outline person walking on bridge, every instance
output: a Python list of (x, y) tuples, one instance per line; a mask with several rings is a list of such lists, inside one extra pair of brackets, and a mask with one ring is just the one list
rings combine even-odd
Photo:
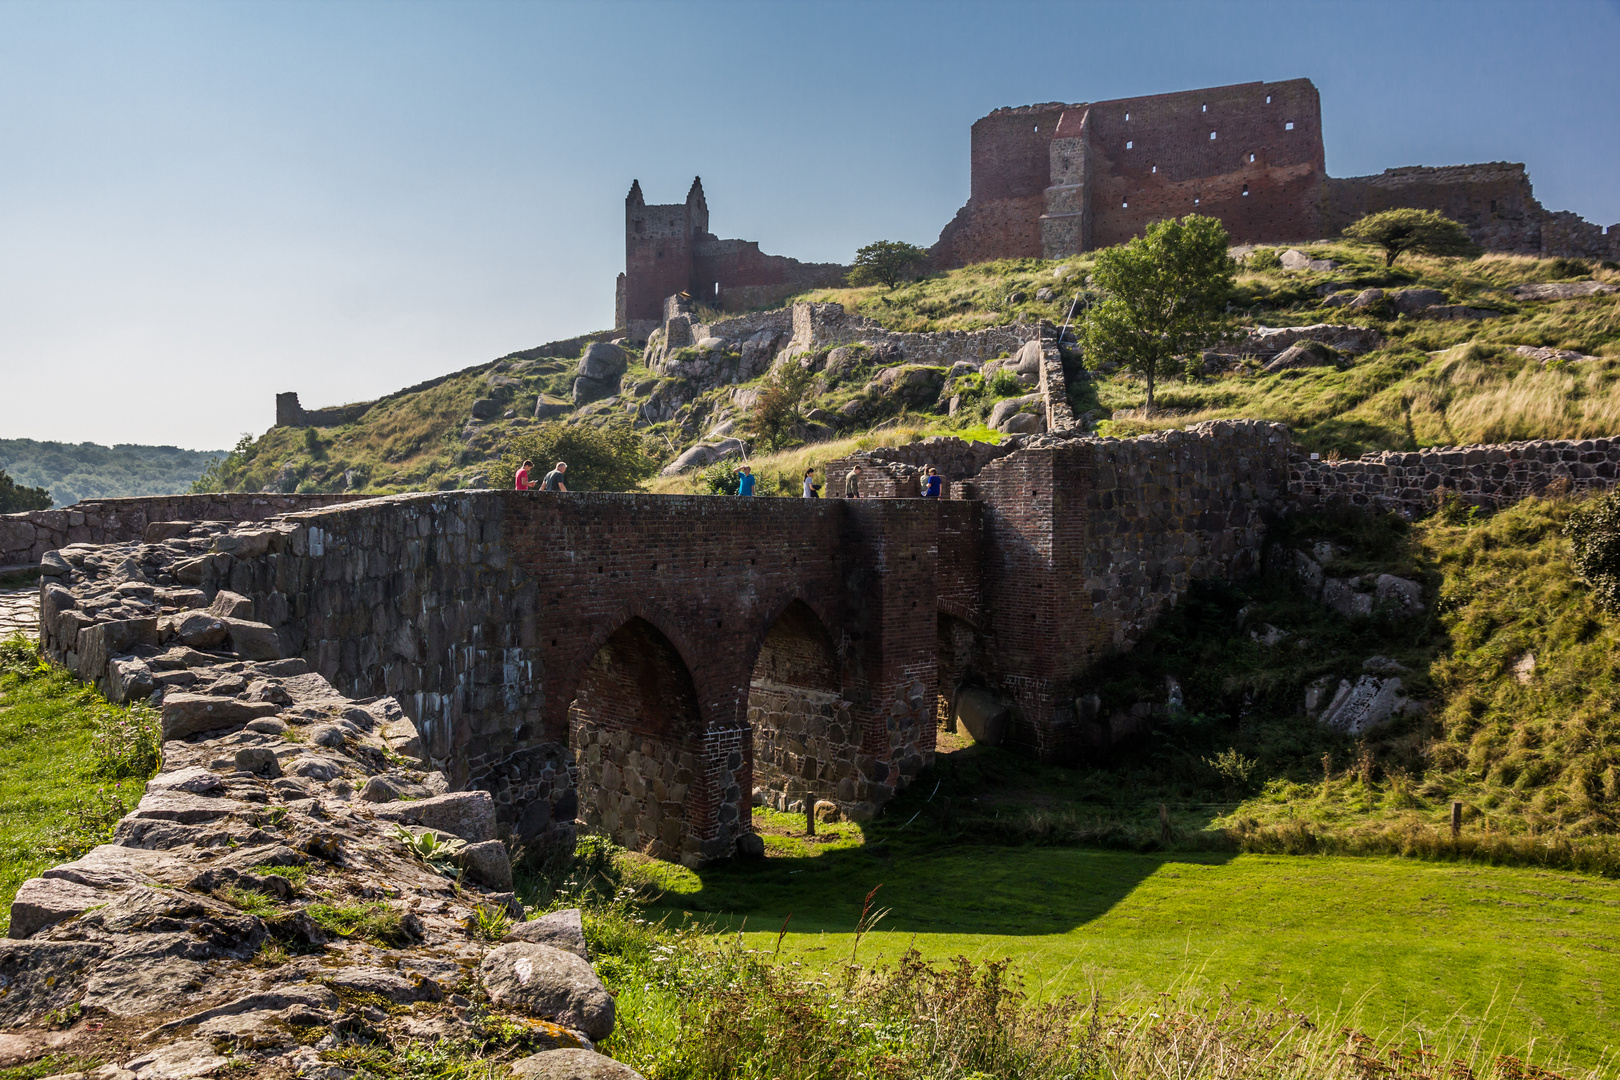
[(741, 497), (753, 497), (756, 479), (751, 472), (751, 466), (744, 465), (739, 469), (737, 495)]
[(860, 497), (860, 465), (853, 465), (846, 477), (844, 484), (844, 499), (855, 499)]
[(923, 483), (922, 497), (938, 499), (941, 495), (942, 479), (935, 468), (927, 467)]
[(819, 498), (819, 486), (815, 481), (814, 469), (813, 467), (806, 470), (803, 480), (803, 498)]
[(520, 491), (529, 490), (533, 487), (530, 477), (532, 462), (526, 459), (515, 475), (515, 489)]
[(567, 470), (567, 463), (559, 460), (552, 471), (548, 472), (542, 483), (542, 490), (548, 491), (567, 492), (568, 488), (564, 482), (564, 476)]

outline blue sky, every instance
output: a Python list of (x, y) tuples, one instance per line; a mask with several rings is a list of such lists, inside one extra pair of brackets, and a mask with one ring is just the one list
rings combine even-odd
[(272, 423), (274, 393), (297, 389), (308, 407), (366, 399), (431, 376), (612, 322), (613, 277), (622, 267), (622, 198), (635, 177), (653, 202), (679, 201), (695, 173), (703, 175), (714, 231), (807, 260), (847, 261), (858, 245), (883, 237), (930, 244), (968, 194), (968, 126), (999, 105), (1104, 99), (1247, 81), (1310, 77), (1321, 91), (1329, 173), (1351, 176), (1407, 164), (1525, 161), (1542, 203), (1605, 224), (1620, 222), (1620, 2), (1071, 3), (473, 2), (73, 3), (0, 1), (0, 436), (223, 447)]

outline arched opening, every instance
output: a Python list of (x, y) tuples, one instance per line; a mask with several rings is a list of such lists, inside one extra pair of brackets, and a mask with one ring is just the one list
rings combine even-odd
[(865, 798), (855, 760), (861, 742), (859, 728), (842, 697), (836, 648), (820, 620), (806, 604), (794, 600), (767, 631), (750, 678), (748, 714), (753, 750), (753, 779), (757, 800), (784, 811), (808, 798), (833, 800), (846, 807)]
[(679, 654), (663, 634), (646, 621), (635, 617), (610, 636), (589, 662), (569, 711), (570, 745), (574, 751), (578, 773), (579, 815), (588, 827), (602, 831), (626, 848), (673, 861), (696, 850), (688, 804), (699, 777), (695, 764), (701, 752), (702, 724), (694, 683)]

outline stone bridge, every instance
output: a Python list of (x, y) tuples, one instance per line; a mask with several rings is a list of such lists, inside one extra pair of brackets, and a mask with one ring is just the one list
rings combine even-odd
[[(489, 491), (432, 493), (293, 508), (252, 498), (108, 502), (78, 525), (92, 534), (45, 557), (41, 642), (83, 679), (126, 694), (118, 666), (155, 656), (174, 634), (164, 621), (227, 590), (251, 599), (267, 657), (300, 661), (352, 698), (392, 695), (418, 728), (425, 754), (454, 787), (488, 789), (506, 826), (536, 843), (567, 837), (579, 819), (634, 849), (690, 863), (728, 855), (750, 827), (753, 803), (827, 798), (855, 817), (870, 815), (932, 761), (936, 726), (967, 687), (1006, 704), (1010, 746), (1052, 762), (1099, 752), (1129, 734), (1088, 706), (1097, 662), (1132, 646), (1196, 579), (1241, 577), (1259, 568), (1267, 514), (1344, 499), (1416, 513), (1442, 489), (1490, 506), (1554, 486), (1592, 489), (1613, 486), (1620, 442), (1536, 443), (1319, 463), (1298, 452), (1278, 424), (1217, 422), (1136, 439), (1037, 439), (954, 477), (947, 500), (915, 499), (911, 456), (952, 463), (951, 446), (915, 446), (868, 455), (870, 498), (856, 501)], [(53, 607), (51, 585), (93, 565), (101, 577), (130, 568), (129, 588), (69, 611)], [(50, 543), (61, 522), (35, 514), (0, 520), (20, 547)], [(223, 511), (236, 521), (197, 529), (187, 519)], [(118, 596), (159, 605), (138, 619)]]

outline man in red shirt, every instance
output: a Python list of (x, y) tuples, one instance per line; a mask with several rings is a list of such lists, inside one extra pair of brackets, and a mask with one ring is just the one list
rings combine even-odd
[(529, 460), (525, 460), (515, 476), (515, 486), (516, 490), (529, 490), (533, 486), (530, 481), (530, 471), (532, 464)]

